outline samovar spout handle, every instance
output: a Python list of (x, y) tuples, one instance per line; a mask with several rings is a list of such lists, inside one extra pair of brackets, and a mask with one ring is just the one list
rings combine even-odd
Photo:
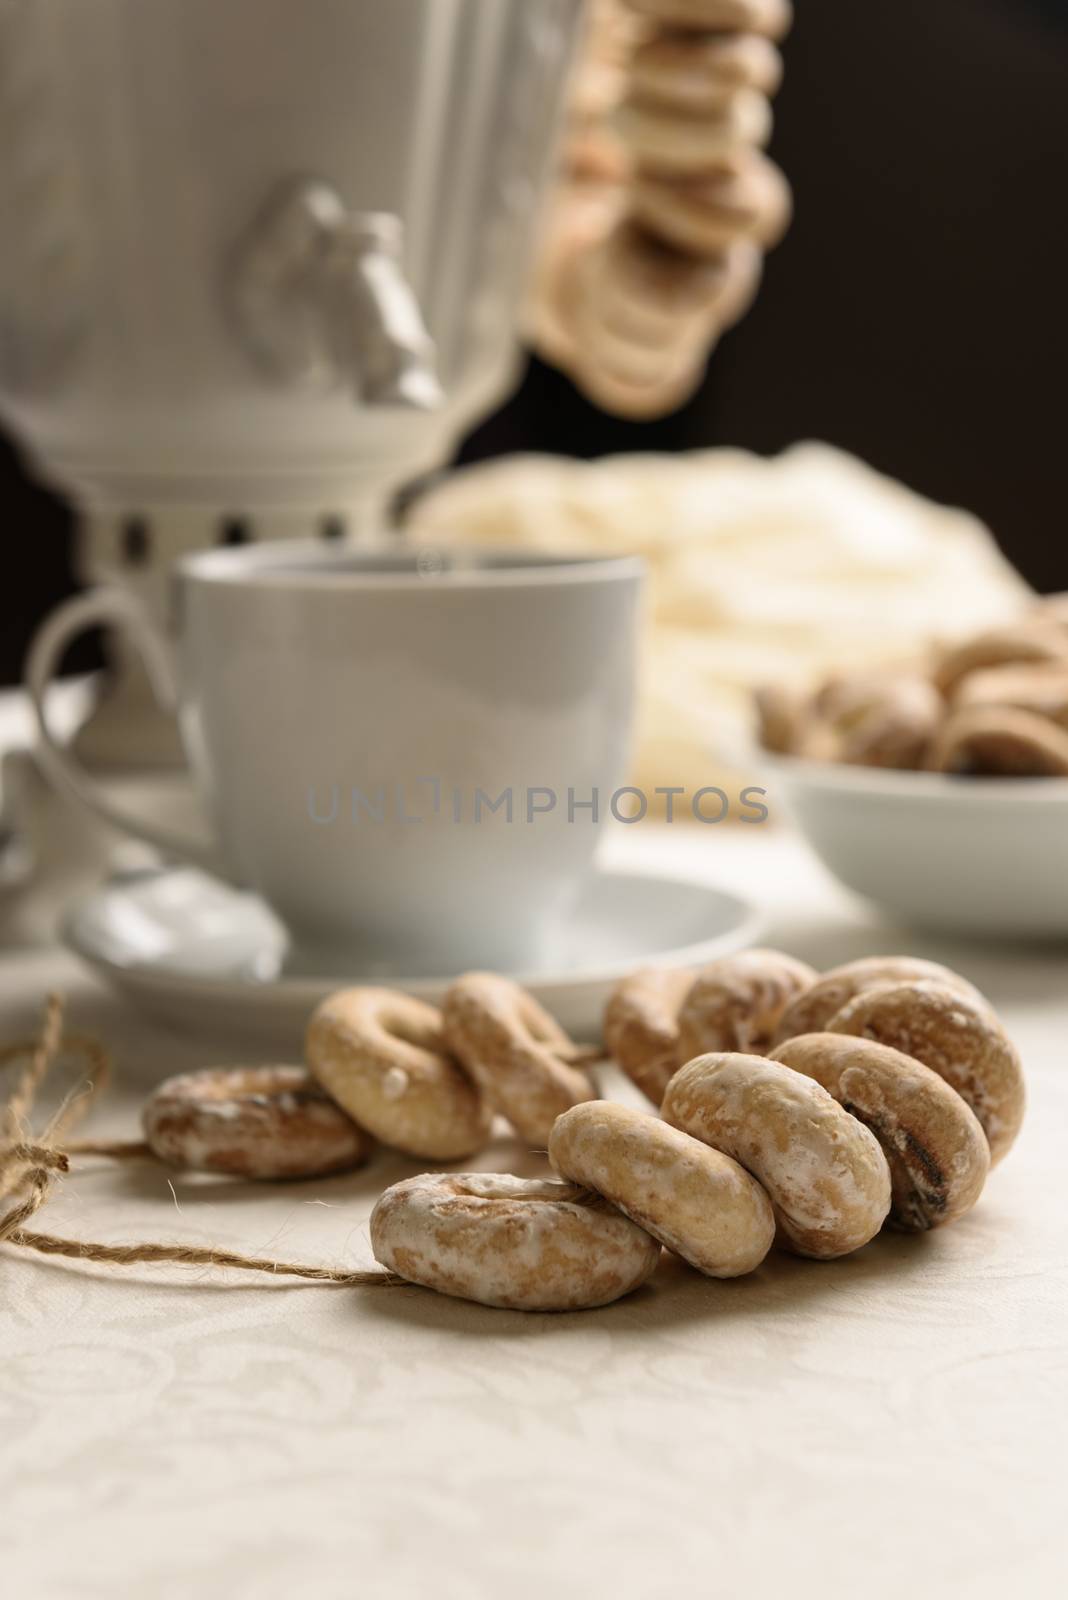
[(321, 179), (290, 179), (270, 194), (241, 239), (228, 280), (228, 297), (243, 344), (259, 364), (283, 382), (333, 388), (344, 381), (366, 405), (434, 409), (444, 401), (432, 343), (416, 295), (403, 270), (403, 223), (391, 212), (350, 212), (336, 191)]
[(415, 292), (404, 273), (402, 258), (402, 223), (391, 213), (362, 213), (352, 217), (343, 237), (343, 246), (351, 264), (340, 285), (342, 295), (339, 357), (344, 361), (348, 344), (353, 377), (360, 397), (371, 405), (399, 405), (432, 410), (441, 404), (444, 396), (437, 376), (435, 344), (427, 331)]

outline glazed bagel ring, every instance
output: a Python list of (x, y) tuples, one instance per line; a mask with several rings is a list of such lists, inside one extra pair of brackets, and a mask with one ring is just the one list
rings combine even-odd
[(889, 1210), (891, 1198), (890, 1172), (883, 1152), (871, 1131), (844, 1110), (821, 1085), (784, 1065), (761, 1057), (728, 1053), (701, 1056), (683, 1066), (670, 1081), (661, 1110), (666, 1121), (737, 1160), (768, 1192), (783, 1241), (799, 1255), (829, 1260), (860, 1248), (878, 1232)]
[(808, 696), (794, 688), (779, 684), (762, 684), (754, 690), (753, 705), (760, 746), (765, 750), (781, 754), (796, 754), (803, 746), (811, 724), (811, 711)]
[(740, 88), (749, 88), (771, 97), (779, 87), (782, 75), (782, 57), (769, 39), (752, 33), (716, 34), (659, 33), (638, 45), (631, 58), (629, 69), (631, 90), (637, 98), (700, 114), (718, 98)]
[(1068, 777), (1068, 730), (1034, 712), (996, 705), (970, 705), (950, 713), (932, 741), (926, 765), (933, 771), (998, 776)]
[(976, 988), (950, 969), (932, 961), (904, 956), (881, 956), (861, 959), (827, 971), (810, 988), (799, 995), (783, 1013), (773, 1041), (774, 1046), (797, 1035), (826, 1031), (832, 1018), (855, 995), (878, 984), (930, 980), (946, 984), (984, 1006), (986, 1002)]
[(521, 986), (496, 973), (465, 973), (448, 988), (442, 1003), (442, 1026), (447, 1044), (479, 1087), (488, 1104), (505, 1116), (519, 1136), (544, 1149), (555, 1118), (573, 1105), (594, 1097), (595, 1092), (585, 1075), (570, 1063), (581, 1053), (555, 1021)]
[(645, 384), (634, 384), (588, 361), (578, 359), (573, 368), (573, 376), (584, 394), (591, 402), (614, 415), (634, 421), (650, 420), (669, 415), (679, 409), (692, 395), (699, 385), (704, 364), (714, 345), (714, 340), (707, 338), (703, 341), (699, 361), (690, 361), (665, 375), (657, 381)]
[(708, 1276), (726, 1278), (748, 1273), (761, 1263), (775, 1239), (775, 1221), (771, 1203), (761, 1186), (734, 1160), (648, 1114), (616, 1103), (596, 1102), (575, 1107), (558, 1118), (549, 1139), (549, 1157), (558, 1174), (602, 1195), (640, 1226)]
[(1005, 1157), (1020, 1131), (1026, 1106), (1026, 1092), (1020, 1057), (988, 1003), (934, 980), (878, 985), (862, 991), (840, 1009), (826, 1025), (830, 1032), (872, 1039), (916, 1059), (943, 1079), (974, 1112), (989, 1144), (992, 1166)]
[(701, 258), (714, 257), (738, 239), (751, 239), (767, 250), (779, 242), (789, 223), (792, 205), (790, 188), (780, 169), (759, 150), (740, 151), (716, 169), (687, 177), (670, 177), (639, 171), (635, 176), (630, 189), (633, 216), (643, 227), (682, 251)]
[(394, 1185), (381, 1195), (370, 1218), (370, 1238), (375, 1259), (399, 1276), (441, 1293), (491, 1306), (530, 1311), (565, 1311), (603, 1306), (634, 1290), (649, 1277), (659, 1261), (660, 1246), (648, 1233), (595, 1196), (573, 1184), (550, 1179), (526, 1180), (499, 1173), (422, 1174)]
[[(614, 291), (611, 270), (606, 263), (600, 279), (592, 270), (577, 312), (576, 326), (582, 326), (588, 350), (585, 366), (579, 359), (580, 376), (587, 393), (611, 407), (617, 405), (633, 416), (654, 415), (656, 406), (680, 405), (695, 386), (719, 331), (738, 321), (753, 302), (763, 271), (762, 251), (749, 241), (739, 240), (718, 255), (699, 264), (712, 270), (700, 285), (707, 298), (703, 314), (698, 318), (677, 315), (657, 331), (652, 322), (660, 315), (660, 301), (651, 301), (645, 315), (631, 314), (625, 303), (629, 295), (620, 283), (618, 296)], [(660, 378), (638, 383), (593, 357), (595, 341), (601, 329), (610, 329), (647, 355), (651, 343), (665, 362)], [(693, 257), (690, 266), (699, 265)], [(699, 327), (700, 339), (693, 333)]]
[(642, 17), (669, 27), (700, 32), (755, 33), (774, 39), (782, 38), (790, 27), (793, 14), (790, 0), (625, 0), (630, 9)]
[(913, 1057), (867, 1037), (849, 1037), (841, 1032), (797, 1036), (777, 1047), (770, 1058), (812, 1078), (876, 1136), (890, 1167), (892, 1194), (890, 1221), (902, 1231), (919, 1232), (951, 1223), (968, 1211), (978, 1199), (990, 1168), (990, 1152), (980, 1123), (965, 1101), (943, 1078)]
[(1068, 661), (1068, 639), (1054, 621), (1040, 615), (1019, 624), (990, 629), (961, 643), (943, 656), (935, 672), (935, 682), (944, 695), (951, 698), (961, 682), (972, 672), (999, 666), (1050, 663), (1065, 665)]
[(714, 321), (723, 329), (730, 327), (744, 316), (754, 301), (762, 279), (764, 258), (762, 250), (752, 241), (739, 238), (723, 252), (726, 266), (726, 279), (721, 293), (713, 308)]
[(836, 758), (846, 763), (902, 769), (921, 768), (928, 748), (946, 712), (943, 698), (931, 682), (919, 676), (903, 675), (892, 679), (859, 675), (832, 680), (819, 694), (816, 709), (820, 722), (828, 728)]
[(977, 671), (967, 676), (958, 687), (953, 700), (954, 710), (976, 705), (1008, 707), (1041, 715), (1068, 731), (1068, 661), (1063, 664), (1013, 665)]
[(766, 1055), (784, 1011), (796, 997), (812, 986), (819, 974), (812, 967), (778, 950), (751, 948), (715, 961), (698, 973), (678, 1012), (678, 1064), (705, 1053), (729, 1051), (755, 1055)]
[(566, 367), (574, 357), (575, 330), (589, 275), (603, 255), (605, 238), (615, 232), (620, 206), (618, 199), (607, 202), (603, 196), (579, 198), (584, 186), (572, 185), (573, 192), (567, 202), (559, 207), (557, 225), (549, 230), (547, 247), (543, 250), (538, 269), (539, 279), (536, 291), (538, 345), (549, 360)]
[(339, 1105), (384, 1144), (413, 1156), (440, 1162), (460, 1159), (482, 1148), (489, 1138), (492, 1116), (478, 1089), (448, 1052), (442, 1037), (440, 1012), (420, 1000), (383, 988), (355, 987), (327, 996), (312, 1016), (306, 1035), (305, 1052), (307, 1067)]
[(642, 342), (674, 341), (682, 331), (702, 330), (734, 285), (739, 267), (725, 251), (702, 259), (680, 253), (630, 221), (622, 221), (608, 233), (599, 249), (591, 250), (576, 269), (581, 276), (580, 295), (586, 298), (590, 316), (595, 308), (599, 321)]
[(142, 1122), (146, 1140), (156, 1158), (173, 1166), (263, 1180), (308, 1178), (349, 1170), (362, 1164), (371, 1153), (372, 1141), (301, 1067), (279, 1065), (205, 1070), (169, 1077), (156, 1088), (143, 1109)]
[(617, 983), (606, 1005), (603, 1027), (604, 1044), (608, 1053), (637, 1086), (658, 1107), (668, 1083), (680, 1063), (678, 1014), (695, 976), (691, 969), (647, 967), (635, 970)]
[(772, 133), (773, 118), (768, 98), (753, 90), (738, 89), (709, 109), (703, 116), (681, 114), (661, 105), (630, 99), (619, 109), (615, 127), (640, 171), (676, 175), (703, 174), (748, 147), (766, 145)]
[(670, 339), (651, 342), (620, 331), (599, 316), (587, 322), (584, 358), (620, 383), (640, 389), (657, 384), (681, 367), (690, 370), (695, 338), (683, 325), (675, 329)]

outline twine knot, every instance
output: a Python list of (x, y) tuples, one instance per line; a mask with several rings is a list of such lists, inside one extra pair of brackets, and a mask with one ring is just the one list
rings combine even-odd
[[(113, 1245), (69, 1239), (26, 1229), (25, 1224), (41, 1209), (57, 1177), (69, 1173), (71, 1154), (98, 1155), (112, 1160), (151, 1154), (143, 1140), (70, 1142), (68, 1135), (82, 1120), (111, 1075), (111, 1058), (102, 1044), (91, 1036), (64, 1032), (65, 1003), (60, 995), (48, 994), (39, 1036), (0, 1048), (0, 1069), (24, 1062), (10, 1093), (0, 1101), (0, 1206), (13, 1201), (0, 1218), (0, 1243), (32, 1250), (42, 1254), (119, 1265), (165, 1261), (189, 1265), (223, 1267), (278, 1276), (293, 1276), (316, 1282), (354, 1286), (410, 1287), (406, 1281), (387, 1271), (347, 1271), (246, 1255), (214, 1247), (158, 1242)], [(63, 1055), (79, 1058), (85, 1067), (79, 1083), (65, 1095), (41, 1132), (33, 1133), (32, 1117), (38, 1093), (54, 1065)]]
[[(110, 1076), (110, 1059), (100, 1043), (82, 1034), (64, 1037), (64, 1002), (58, 994), (48, 995), (41, 1032), (35, 1040), (17, 1042), (0, 1050), (0, 1067), (7, 1067), (21, 1060), (25, 1063), (11, 1092), (0, 1103), (0, 1202), (17, 1201), (0, 1219), (0, 1240), (21, 1246), (30, 1242), (22, 1227), (43, 1205), (56, 1175), (69, 1172), (69, 1155), (58, 1143), (84, 1117), (93, 1098)], [(30, 1125), (37, 1094), (62, 1050), (83, 1058), (87, 1070), (82, 1086), (66, 1095), (42, 1132), (34, 1136)]]

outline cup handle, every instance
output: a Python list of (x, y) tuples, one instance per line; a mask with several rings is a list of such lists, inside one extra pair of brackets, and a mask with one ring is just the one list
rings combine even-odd
[(76, 637), (91, 627), (110, 626), (127, 633), (142, 657), (153, 692), (165, 711), (177, 710), (178, 696), (170, 647), (133, 598), (121, 590), (102, 587), (64, 602), (50, 614), (35, 634), (27, 656), (24, 678), (35, 716), (39, 737), (38, 758), (49, 779), (68, 797), (111, 826), (181, 860), (218, 874), (221, 870), (216, 851), (190, 837), (184, 837), (114, 804), (50, 729), (46, 706), (47, 693), (65, 652)]

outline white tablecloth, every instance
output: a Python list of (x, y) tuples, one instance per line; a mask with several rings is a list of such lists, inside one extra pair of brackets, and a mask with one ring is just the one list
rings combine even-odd
[[(495, 1312), (413, 1290), (352, 1290), (181, 1269), (89, 1270), (0, 1249), (0, 1566), (5, 1594), (47, 1597), (387, 1597), (724, 1596), (752, 1597), (1055, 1596), (1064, 1577), (1068, 1090), (1068, 962), (1063, 951), (953, 947), (874, 925), (787, 838), (765, 831), (640, 826), (615, 843), (622, 857), (738, 884), (770, 907), (767, 938), (820, 965), (886, 948), (951, 960), (991, 995), (1024, 1051), (1032, 1093), (1026, 1132), (971, 1216), (944, 1232), (916, 1238), (888, 1235), (849, 1260), (818, 1265), (775, 1253), (754, 1275), (714, 1284), (667, 1260), (651, 1286), (606, 1310), (558, 1317)], [(317, 1261), (370, 1263), (366, 1219), (377, 1193), (412, 1167), (385, 1155), (352, 1177), (275, 1189), (174, 1177), (145, 1162), (118, 1169), (84, 1163), (48, 1205), (42, 1227), (104, 1240), (169, 1237)], [(64, 987), (76, 1025), (98, 1031), (115, 1047), (122, 1081), (91, 1125), (100, 1132), (133, 1133), (144, 1088), (163, 1073), (219, 1058), (211, 1038), (168, 1036), (110, 996), (61, 953), (9, 948), (0, 959), (0, 1033), (9, 1038), (31, 1028), (46, 988)], [(533, 1172), (537, 1160), (504, 1143), (484, 1163)]]

